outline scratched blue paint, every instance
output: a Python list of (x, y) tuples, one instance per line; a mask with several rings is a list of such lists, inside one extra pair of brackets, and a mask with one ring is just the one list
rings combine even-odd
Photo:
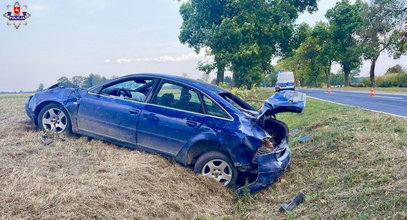
[[(274, 152), (266, 154), (255, 155), (257, 151), (262, 145), (263, 139), (272, 136), (265, 130), (271, 131), (274, 127), (264, 127), (264, 120), (275, 120), (268, 117), (280, 112), (301, 112), (305, 105), (305, 96), (298, 98), (301, 94), (292, 92), (278, 93), (266, 100), (259, 112), (253, 111), (254, 109), (241, 110), (225, 99), (221, 94), (230, 94), (225, 90), (213, 85), (189, 79), (173, 76), (158, 74), (133, 74), (106, 82), (88, 89), (53, 87), (29, 97), (26, 102), (26, 112), (30, 119), (37, 125), (39, 111), (48, 103), (58, 103), (65, 108), (71, 121), (72, 132), (112, 142), (132, 149), (136, 149), (158, 154), (174, 160), (184, 165), (192, 165), (198, 156), (207, 151), (218, 150), (228, 154), (236, 168), (243, 172), (254, 172), (259, 174), (256, 181), (250, 185), (249, 190), (255, 192), (272, 184), (283, 172), (290, 162), (291, 154), (288, 145), (288, 128), (282, 123), (286, 132), (284, 140), (278, 147), (283, 149), (278, 154)], [(152, 104), (151, 96), (147, 96), (146, 102), (138, 102), (101, 95), (100, 91), (107, 86), (122, 81), (133, 79), (146, 79), (151, 79), (155, 82), (150, 93), (154, 94), (158, 86), (165, 81), (180, 84), (193, 89), (202, 95), (208, 96), (226, 111), (230, 117), (225, 118), (208, 115), (206, 110), (200, 113), (179, 110), (160, 106)]]

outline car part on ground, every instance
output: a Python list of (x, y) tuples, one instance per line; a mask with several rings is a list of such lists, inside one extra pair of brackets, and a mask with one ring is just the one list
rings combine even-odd
[(301, 112), (305, 106), (306, 98), (304, 94), (292, 91), (279, 92), (266, 100), (259, 111), (228, 91), (213, 85), (180, 77), (157, 74), (135, 74), (111, 80), (86, 90), (78, 88), (62, 88), (57, 84), (26, 99), (26, 113), (38, 128), (61, 133), (65, 131), (103, 140), (133, 149), (159, 154), (186, 166), (195, 166), (194, 171), (209, 176), (229, 186), (235, 183), (239, 172), (257, 173), (257, 179), (249, 187), (249, 192), (255, 192), (271, 184), (278, 179), (288, 165), (291, 157), (288, 145), (288, 128), (285, 123), (276, 119), (275, 114), (282, 112)]
[(280, 212), (290, 211), (292, 210), (300, 204), (304, 202), (305, 198), (305, 194), (303, 193), (298, 193), (293, 199), (291, 202), (287, 204), (287, 203), (281, 205), (281, 207), (279, 209)]
[(312, 139), (313, 135), (311, 134), (303, 136), (302, 136), (298, 138), (298, 140), (300, 143), (304, 143), (307, 142)]

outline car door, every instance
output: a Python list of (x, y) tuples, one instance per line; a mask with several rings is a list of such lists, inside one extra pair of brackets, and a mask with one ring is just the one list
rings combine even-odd
[(150, 90), (148, 87), (153, 85), (153, 80), (148, 80), (136, 78), (123, 80), (125, 81), (120, 80), (101, 89), (99, 93), (89, 92), (81, 99), (78, 114), (78, 130), (101, 136), (118, 141), (135, 145), (137, 144), (137, 133), (136, 133), (139, 116), (144, 105), (145, 98)]
[(163, 80), (160, 84), (156, 93), (152, 98), (150, 103), (145, 106), (139, 119), (139, 123), (137, 131), (138, 143), (141, 147), (152, 149), (170, 156), (175, 156), (186, 143), (186, 142), (201, 131), (205, 117), (203, 114), (203, 106), (201, 102), (201, 98), (199, 92), (188, 86), (168, 81)]

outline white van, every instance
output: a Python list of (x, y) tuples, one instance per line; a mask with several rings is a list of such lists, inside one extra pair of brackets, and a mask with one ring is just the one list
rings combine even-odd
[(278, 92), (282, 90), (295, 90), (295, 83), (294, 76), (293, 72), (286, 71), (288, 72), (282, 72), (278, 74), (276, 83), (275, 87), (275, 91)]

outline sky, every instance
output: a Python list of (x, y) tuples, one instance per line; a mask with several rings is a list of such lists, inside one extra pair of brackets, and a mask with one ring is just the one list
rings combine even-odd
[[(27, 5), (27, 11), (32, 15), (27, 20), (27, 25), (16, 29), (12, 26), (7, 26), (7, 19), (1, 16), (0, 20), (0, 91), (36, 90), (41, 82), (46, 86), (53, 85), (61, 76), (87, 75), (91, 73), (98, 74), (108, 77), (125, 75), (135, 73), (162, 73), (176, 75), (186, 74), (191, 78), (200, 78), (202, 73), (195, 69), (199, 60), (211, 60), (203, 54), (195, 54), (193, 50), (187, 46), (180, 43), (178, 37), (182, 21), (179, 11), (180, 2), (174, 0), (81, 0), (19, 0), (20, 5)], [(336, 0), (322, 0), (318, 2), (319, 11), (314, 14), (302, 14), (296, 23), (306, 22), (312, 25), (316, 22), (324, 19), (324, 13), (335, 5)], [(395, 61), (384, 54), (378, 60), (376, 72), (381, 75), (390, 67), (396, 64), (407, 64), (407, 56)], [(7, 13), (7, 5), (14, 5), (15, 1), (7, 0), (0, 0), (0, 15)], [(368, 76), (369, 63), (365, 63), (362, 68), (362, 76)], [(337, 65), (334, 70), (338, 69)]]

